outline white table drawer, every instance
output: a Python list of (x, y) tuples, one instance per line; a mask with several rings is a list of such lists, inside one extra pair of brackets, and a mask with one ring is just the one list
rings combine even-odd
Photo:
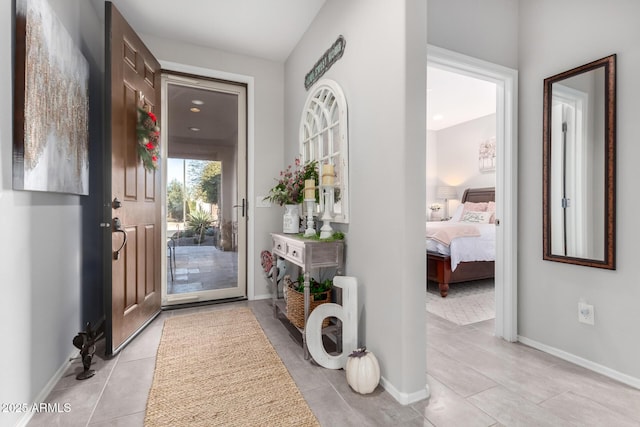
[(286, 255), (287, 257), (299, 262), (304, 262), (304, 254), (305, 250), (303, 245), (300, 246), (287, 243), (287, 251)]
[(287, 254), (287, 244), (285, 240), (280, 238), (274, 235), (273, 240), (273, 251), (279, 255), (285, 257)]

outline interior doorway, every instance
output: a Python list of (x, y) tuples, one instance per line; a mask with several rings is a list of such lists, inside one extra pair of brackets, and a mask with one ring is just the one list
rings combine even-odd
[(164, 141), (164, 207), (166, 251), (163, 286), (163, 305), (170, 305), (247, 296), (247, 96), (246, 85), (191, 76), (164, 73), (162, 79), (164, 123), (162, 133)]
[(495, 335), (509, 341), (517, 341), (517, 167), (517, 71), (495, 64), (433, 46), (428, 46), (427, 55), (427, 65), (494, 83), (496, 87), (496, 124), (495, 147), (496, 152), (495, 163), (496, 170), (495, 179), (495, 202), (496, 242), (495, 267)]
[[(495, 210), (496, 162), (496, 108), (497, 88), (494, 82), (427, 65), (427, 176), (426, 181), (427, 195), (427, 311), (459, 325), (472, 324), (495, 318), (495, 216), (489, 214)], [(437, 237), (440, 232), (459, 232), (471, 229), (478, 235), (457, 237), (448, 243)], [(487, 223), (470, 223), (479, 220), (480, 216), (466, 215), (473, 210), (485, 210)]]

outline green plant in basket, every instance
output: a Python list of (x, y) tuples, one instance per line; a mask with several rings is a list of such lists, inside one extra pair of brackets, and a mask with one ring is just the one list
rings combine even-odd
[[(323, 299), (322, 296), (316, 294), (324, 293), (332, 288), (333, 284), (331, 279), (325, 279), (324, 281), (318, 282), (315, 278), (310, 278), (309, 283), (310, 289), (310, 294), (314, 294), (314, 301), (321, 300)], [(294, 283), (295, 287), (293, 288), (300, 293), (304, 292), (304, 276), (300, 275), (297, 282)]]

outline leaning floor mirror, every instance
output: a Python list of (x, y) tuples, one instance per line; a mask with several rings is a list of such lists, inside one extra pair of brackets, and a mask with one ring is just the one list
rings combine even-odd
[(555, 75), (544, 80), (543, 135), (543, 233), (544, 259), (574, 264), (615, 270), (615, 188), (616, 166), (615, 155), (616, 147), (616, 56), (612, 55)]

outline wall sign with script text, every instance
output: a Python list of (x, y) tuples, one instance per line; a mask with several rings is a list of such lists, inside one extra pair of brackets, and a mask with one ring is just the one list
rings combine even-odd
[(304, 83), (307, 90), (324, 75), (335, 62), (342, 57), (345, 47), (346, 42), (343, 36), (341, 34), (336, 41), (332, 45), (321, 57), (315, 64), (311, 70), (306, 74)]

